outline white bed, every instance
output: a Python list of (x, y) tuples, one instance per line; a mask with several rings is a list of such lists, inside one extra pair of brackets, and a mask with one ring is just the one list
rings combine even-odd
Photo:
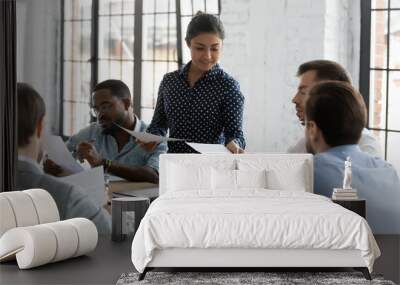
[(132, 262), (143, 278), (148, 268), (161, 267), (308, 267), (347, 267), (364, 268), (364, 274), (369, 277), (368, 270), (372, 271), (374, 260), (381, 254), (366, 220), (356, 214), (343, 208), (324, 197), (312, 194), (313, 168), (311, 155), (254, 154), (236, 155), (217, 155), (167, 154), (160, 157), (160, 197), (153, 202), (141, 223), (132, 243)]

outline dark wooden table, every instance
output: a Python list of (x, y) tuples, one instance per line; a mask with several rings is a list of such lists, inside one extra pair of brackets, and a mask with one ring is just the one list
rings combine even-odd
[(45, 265), (36, 268), (25, 270), (19, 270), (16, 261), (9, 262), (0, 264), (0, 285), (17, 284), (115, 284), (122, 273), (131, 272), (135, 271), (130, 257), (132, 240), (127, 240), (123, 242), (112, 242), (110, 237), (99, 237), (97, 248), (86, 256), (79, 257)]

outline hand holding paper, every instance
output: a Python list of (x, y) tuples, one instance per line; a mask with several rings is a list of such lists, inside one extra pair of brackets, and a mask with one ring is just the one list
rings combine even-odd
[(45, 135), (43, 141), (43, 148), (46, 153), (50, 159), (64, 170), (71, 173), (77, 173), (83, 170), (83, 169), (71, 154), (62, 140), (60, 136), (49, 135)]

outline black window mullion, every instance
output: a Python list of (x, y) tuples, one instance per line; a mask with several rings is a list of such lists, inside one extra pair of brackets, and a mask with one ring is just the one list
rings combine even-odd
[(143, 14), (143, 1), (147, 0), (135, 0), (135, 17), (134, 24), (135, 22), (134, 31), (134, 93), (133, 91), (134, 97), (133, 104), (135, 114), (141, 119), (141, 98), (142, 90), (141, 86), (142, 76), (142, 44), (143, 38), (142, 40), (143, 32), (142, 34)]
[[(386, 56), (387, 54), (386, 62), (388, 70), (386, 72), (386, 103), (385, 114), (386, 112), (385, 121), (385, 152), (384, 156), (387, 161), (388, 138), (388, 127), (389, 107), (389, 74), (390, 74), (389, 70), (390, 66), (389, 67), (390, 57), (390, 31), (391, 13), (389, 9), (387, 16), (387, 49)], [(388, 0), (388, 6), (390, 9), (391, 5), (391, 0)]]
[[(368, 111), (370, 107), (369, 105), (370, 91), (370, 59), (371, 35), (371, 0), (365, 1), (360, 1), (361, 9), (361, 33), (360, 46), (362, 47), (360, 50), (360, 69), (359, 88), (362, 95), (366, 104)], [(367, 125), (369, 128), (370, 119), (368, 114), (367, 119)]]
[(61, 0), (61, 25), (60, 30), (61, 44), (60, 57), (61, 61), (60, 80), (60, 94), (59, 115), (59, 130), (58, 130), (60, 135), (64, 135), (64, 46), (65, 42), (64, 40), (64, 36), (65, 28), (64, 30), (65, 20), (65, 0)]
[(90, 61), (91, 65), (91, 80), (90, 85), (91, 89), (90, 92), (92, 92), (98, 81), (98, 70), (99, 48), (99, 42), (98, 44), (99, 36), (99, 0), (92, 0), (92, 7), (91, 12), (92, 16), (91, 33), (91, 57)]
[(175, 8), (176, 10), (176, 19), (177, 39), (177, 54), (178, 64), (178, 68), (181, 68), (183, 64), (182, 45), (182, 33), (181, 14), (181, 9), (180, 0), (175, 0), (176, 2)]

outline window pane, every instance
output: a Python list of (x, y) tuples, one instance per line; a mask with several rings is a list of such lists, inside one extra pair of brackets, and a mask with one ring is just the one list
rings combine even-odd
[(155, 26), (154, 24), (155, 16), (153, 15), (143, 15), (143, 19), (142, 38), (142, 58), (145, 60), (150, 60), (154, 59), (154, 51), (155, 53), (154, 44), (155, 44), (154, 37), (155, 35), (154, 30)]
[(121, 59), (123, 54), (122, 35), (122, 18), (118, 16), (113, 16), (109, 17), (107, 16), (99, 17), (99, 57), (102, 59)]
[(192, 1), (193, 0), (181, 0), (181, 15), (190, 15), (190, 16), (194, 14), (196, 12), (193, 10)]
[(398, 71), (391, 71), (389, 74), (389, 87), (388, 120), (388, 128), (394, 130), (399, 130), (400, 132), (400, 72)]
[(85, 103), (78, 103), (65, 101), (64, 104), (64, 116), (63, 120), (64, 124), (64, 134), (69, 136), (75, 133), (83, 127), (88, 125), (90, 121), (90, 112), (89, 105)]
[(369, 127), (376, 128), (385, 128), (386, 122), (386, 71), (371, 71), (370, 76), (370, 95), (369, 102)]
[[(176, 7), (175, 3), (176, 4), (175, 0), (168, 0), (169, 2), (169, 12), (176, 12)], [(175, 14), (174, 15), (175, 17)]]
[(380, 131), (372, 130), (372, 133), (374, 136), (378, 141), (380, 146), (381, 156), (383, 159), (385, 156), (385, 142), (386, 138), (385, 133), (387, 132), (383, 131)]
[(91, 63), (78, 63), (64, 62), (64, 95), (64, 100), (69, 100), (83, 102), (89, 102), (90, 94), (90, 87), (91, 67)]
[(115, 60), (100, 60), (98, 64), (98, 69), (99, 67), (98, 74), (98, 82), (100, 82), (109, 79), (121, 79), (121, 75), (123, 67), (122, 62), (123, 64), (123, 61)]
[(178, 69), (178, 63), (176, 62), (168, 62), (168, 72), (170, 72), (174, 71)]
[(98, 82), (100, 82), (106, 80), (110, 78), (110, 61), (106, 60), (99, 60), (98, 65)]
[(91, 21), (64, 21), (64, 59), (71, 60), (90, 60), (90, 47), (91, 25)]
[(389, 63), (390, 68), (393, 68), (400, 69), (400, 11), (391, 11), (390, 17), (390, 54), (390, 65)]
[(181, 18), (182, 32), (182, 52), (183, 62), (184, 64), (189, 62), (191, 59), (190, 51), (186, 44), (185, 38), (186, 36), (187, 27), (191, 19), (191, 17), (183, 17)]
[(122, 58), (125, 59), (133, 60), (134, 58), (134, 16), (123, 16), (122, 21)]
[(143, 1), (143, 13), (154, 13), (155, 9), (154, 7), (155, 5), (155, 0), (147, 0)]
[(155, 70), (154, 75), (155, 73), (153, 84), (155, 92), (154, 94), (155, 99), (153, 103), (153, 108), (155, 107), (157, 96), (158, 95), (157, 92), (160, 84), (163, 77), (168, 71), (167, 65), (169, 65), (165, 62), (156, 62), (155, 65)]
[(134, 11), (135, 7), (135, 0), (124, 0), (123, 7), (123, 12), (126, 14), (134, 14), (135, 10)]
[(400, 8), (400, 0), (391, 0), (390, 3), (391, 8)]
[(399, 149), (400, 141), (400, 133), (389, 132), (388, 135), (387, 155), (387, 159), (396, 169), (399, 174), (400, 172), (400, 147)]
[(206, 1), (202, 0), (193, 0), (193, 6), (194, 14), (195, 14), (199, 11), (200, 11), (204, 12), (205, 11), (204, 2)]
[[(160, 13), (164, 13), (168, 12), (169, 8), (169, 0), (156, 0), (155, 3), (155, 12)], [(174, 1), (176, 0), (172, 0)]]
[(371, 3), (371, 8), (374, 9), (378, 9), (389, 8), (387, 7), (388, 5), (387, 0), (372, 0)]
[(92, 0), (66, 0), (68, 1), (64, 1), (64, 17), (66, 20), (75, 19), (91, 19), (91, 10)]
[(206, 3), (206, 12), (212, 14), (219, 14), (219, 4), (218, 0), (207, 0)]
[(108, 79), (121, 79), (122, 67), (122, 62), (117, 60), (113, 60), (111, 61), (110, 62), (110, 68), (109, 72), (110, 74), (110, 78)]
[(382, 68), (387, 68), (387, 62), (386, 58), (387, 54), (387, 41), (386, 37), (387, 31), (387, 11), (372, 11), (371, 14), (371, 67)]
[(154, 110), (153, 109), (145, 108), (141, 108), (141, 120), (143, 120), (146, 124), (150, 124), (151, 121), (154, 113)]
[(153, 108), (155, 102), (154, 98), (156, 97), (156, 93), (158, 92), (158, 86), (156, 90), (155, 88), (154, 90), (154, 85), (153, 83), (155, 79), (154, 66), (154, 62), (142, 62), (142, 90), (141, 105), (142, 107)]
[(156, 31), (155, 40), (155, 51), (154, 56), (155, 54), (155, 60), (167, 60), (168, 56), (168, 43), (170, 30), (168, 24), (169, 24), (168, 20), (169, 18), (167, 14), (158, 14), (160, 15), (156, 15), (156, 26), (155, 33)]
[[(121, 80), (128, 86), (131, 92), (132, 95), (133, 93), (133, 81), (134, 67), (134, 63), (130, 61), (126, 61), (122, 62), (122, 76)], [(138, 96), (140, 96), (140, 94), (135, 94)]]

